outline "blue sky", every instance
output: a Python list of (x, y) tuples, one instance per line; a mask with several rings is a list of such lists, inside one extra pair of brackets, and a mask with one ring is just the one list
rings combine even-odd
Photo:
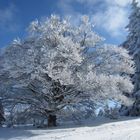
[(118, 44), (122, 43), (125, 39), (127, 32), (125, 28), (125, 27), (128, 23), (128, 17), (130, 10), (130, 4), (131, 0), (0, 0), (0, 47), (3, 47), (8, 45), (13, 39), (18, 37), (23, 38), (26, 36), (26, 29), (31, 21), (45, 17), (49, 16), (52, 14), (57, 14), (61, 16), (71, 16), (73, 24), (74, 23), (76, 23), (79, 19), (81, 15), (85, 14), (90, 16), (91, 20), (95, 26), (95, 31), (99, 34), (106, 38), (106, 43)]

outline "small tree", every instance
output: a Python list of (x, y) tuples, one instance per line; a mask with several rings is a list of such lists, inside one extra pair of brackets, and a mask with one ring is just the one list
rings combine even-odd
[(93, 32), (93, 27), (88, 18), (85, 15), (78, 26), (73, 26), (68, 19), (61, 20), (59, 17), (54, 15), (42, 22), (34, 21), (29, 27), (29, 35), (26, 40), (22, 41), (19, 39), (14, 40), (12, 44), (7, 48), (3, 56), (4, 57), (0, 72), (1, 76), (6, 74), (7, 79), (1, 79), (3, 83), (1, 87), (1, 91), (5, 91), (4, 94), (3, 100), (10, 105), (13, 110), (20, 105), (24, 105), (23, 114), (29, 117), (37, 115), (44, 116), (44, 118), (48, 118), (48, 126), (56, 125), (56, 121), (57, 115), (62, 113), (67, 105), (77, 104), (83, 100), (88, 99), (95, 101), (105, 99), (109, 97), (122, 100), (123, 92), (131, 93), (133, 86), (129, 78), (128, 74), (133, 73), (133, 62), (125, 49), (110, 45), (101, 45), (102, 38)]

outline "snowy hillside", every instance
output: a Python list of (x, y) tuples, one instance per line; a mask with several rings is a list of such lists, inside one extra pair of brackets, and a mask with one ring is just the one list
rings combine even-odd
[(42, 129), (24, 128), (13, 128), (15, 129), (7, 128), (0, 128), (0, 140), (140, 140), (140, 119), (138, 118), (131, 119), (127, 118), (129, 119), (123, 119), (116, 122), (115, 121), (110, 122), (109, 120), (104, 121), (102, 120), (97, 120), (91, 123), (88, 124), (90, 125), (76, 126), (66, 128), (64, 127), (59, 127), (55, 129), (54, 128), (50, 129)]

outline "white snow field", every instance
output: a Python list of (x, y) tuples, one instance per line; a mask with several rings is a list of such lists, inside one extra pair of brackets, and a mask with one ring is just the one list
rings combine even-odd
[(108, 120), (105, 121), (101, 120), (97, 120), (91, 123), (88, 123), (87, 125), (66, 127), (60, 127), (48, 129), (37, 129), (28, 127), (8, 128), (0, 128), (0, 140), (140, 140), (140, 118), (135, 118), (131, 119), (127, 118), (128, 119), (121, 119), (117, 121), (112, 121), (112, 122)]

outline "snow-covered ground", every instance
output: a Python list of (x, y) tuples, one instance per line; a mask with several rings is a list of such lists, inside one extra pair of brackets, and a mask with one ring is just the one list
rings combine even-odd
[(121, 119), (117, 121), (102, 120), (100, 119), (97, 120), (86, 124), (87, 125), (76, 126), (62, 127), (47, 129), (36, 129), (28, 127), (16, 128), (0, 128), (0, 140), (140, 140), (140, 118), (124, 118), (126, 119)]

